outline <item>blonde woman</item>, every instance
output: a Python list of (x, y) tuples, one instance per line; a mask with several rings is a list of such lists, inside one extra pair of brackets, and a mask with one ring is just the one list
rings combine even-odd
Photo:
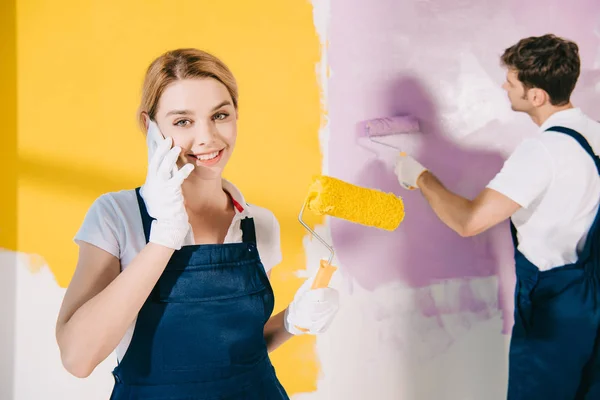
[(269, 361), (269, 353), (294, 335), (305, 333), (317, 334), (326, 330), (338, 310), (338, 294), (332, 288), (309, 290), (313, 278), (307, 279), (285, 311), (273, 316), (274, 297), (269, 278), (270, 270), (281, 261), (279, 224), (271, 211), (248, 203), (234, 185), (222, 178), (222, 172), (233, 152), (237, 134), (238, 91), (235, 79), (225, 64), (211, 54), (195, 49), (181, 49), (164, 53), (149, 66), (145, 78), (139, 116), (141, 127), (162, 133), (155, 149), (150, 148), (146, 181), (140, 188), (104, 194), (92, 204), (75, 239), (80, 248), (77, 268), (65, 296), (57, 323), (56, 336), (65, 368), (75, 376), (86, 377), (108, 356), (116, 350), (118, 364), (113, 373), (116, 382), (110, 399), (243, 399), (248, 400), (289, 399)]

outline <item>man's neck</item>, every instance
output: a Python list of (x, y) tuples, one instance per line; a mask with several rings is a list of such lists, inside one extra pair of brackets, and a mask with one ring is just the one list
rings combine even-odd
[(536, 125), (541, 126), (553, 115), (557, 113), (565, 110), (574, 108), (571, 102), (570, 102), (562, 106), (555, 106), (549, 105), (546, 107), (535, 110), (536, 111), (534, 114), (530, 114), (531, 119), (533, 120)]

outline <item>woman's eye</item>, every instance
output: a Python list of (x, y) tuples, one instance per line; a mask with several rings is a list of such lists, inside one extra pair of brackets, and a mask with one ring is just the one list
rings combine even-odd
[(188, 126), (186, 125), (191, 124), (191, 121), (187, 120), (183, 119), (185, 120), (180, 120), (176, 122), (175, 121), (175, 125), (180, 126)]
[(213, 118), (216, 120), (223, 120), (229, 116), (229, 114), (225, 113), (217, 113)]

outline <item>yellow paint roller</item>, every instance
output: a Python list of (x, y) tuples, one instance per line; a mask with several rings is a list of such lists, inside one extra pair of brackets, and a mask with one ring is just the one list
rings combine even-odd
[(306, 199), (298, 217), (301, 224), (331, 252), (328, 260), (322, 259), (316, 276), (311, 288), (314, 289), (327, 287), (333, 275), (337, 268), (331, 264), (334, 256), (334, 248), (309, 227), (303, 220), (303, 214), (306, 208), (318, 215), (327, 215), (363, 225), (391, 231), (395, 230), (400, 224), (404, 217), (404, 205), (401, 198), (392, 193), (385, 193), (379, 190), (366, 188), (351, 184), (336, 178), (323, 175), (313, 177)]

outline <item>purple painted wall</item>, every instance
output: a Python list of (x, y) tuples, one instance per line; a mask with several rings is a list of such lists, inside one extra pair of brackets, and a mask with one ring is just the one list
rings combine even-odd
[[(332, 234), (339, 258), (345, 269), (363, 286), (371, 289), (391, 280), (401, 280), (413, 286), (422, 286), (448, 278), (498, 275), (499, 266), (511, 259), (511, 245), (506, 223), (476, 238), (461, 238), (439, 221), (419, 193), (403, 191), (396, 182), (391, 161), (378, 159), (368, 148), (389, 154), (390, 150), (357, 140), (357, 123), (362, 120), (408, 113), (415, 115), (421, 122), (422, 134), (395, 138), (393, 143), (410, 151), (448, 186), (464, 195), (473, 196), (484, 187), (500, 168), (508, 152), (526, 135), (537, 128), (526, 116), (511, 112), (506, 98), (501, 88), (505, 73), (499, 66), (499, 54), (522, 37), (552, 32), (568, 37), (580, 43), (584, 70), (573, 100), (587, 112), (600, 116), (599, 107), (592, 106), (600, 97), (594, 87), (599, 81), (600, 69), (592, 67), (600, 45), (600, 3), (591, 0), (575, 2), (565, 8), (559, 1), (507, 2), (487, 1), (401, 2), (385, 0), (370, 5), (358, 0), (332, 0), (331, 11), (329, 59), (332, 73), (329, 83), (330, 125), (331, 136), (328, 144), (329, 174), (355, 183), (397, 193), (403, 197), (406, 205), (406, 218), (400, 229), (392, 234), (336, 220), (332, 220)], [(509, 280), (512, 275), (510, 270), (505, 275)]]
[[(331, 0), (328, 57), (331, 73), (327, 88), (330, 120), (327, 147), (327, 173), (353, 183), (396, 193), (405, 200), (406, 218), (400, 228), (392, 233), (331, 219), (331, 234), (343, 276), (357, 283), (362, 291), (375, 293), (392, 284), (405, 285), (420, 293), (412, 307), (427, 318), (452, 314), (473, 313), (479, 316), (464, 326), (466, 332), (490, 317), (489, 303), (484, 305), (475, 283), (498, 278), (498, 303), (493, 306), (503, 311), (498, 336), (488, 341), (497, 347), (484, 346), (491, 354), (481, 354), (481, 359), (505, 360), (504, 343), (512, 324), (512, 293), (514, 282), (513, 250), (507, 222), (477, 237), (461, 238), (438, 220), (419, 192), (400, 189), (393, 172), (394, 151), (358, 138), (358, 122), (369, 119), (409, 113), (420, 119), (422, 134), (387, 139), (410, 153), (436, 174), (450, 189), (473, 198), (501, 168), (503, 161), (519, 142), (538, 128), (525, 115), (512, 112), (502, 86), (505, 74), (498, 60), (504, 49), (524, 37), (551, 32), (574, 40), (581, 46), (582, 74), (573, 98), (575, 105), (600, 120), (600, 2), (593, 0), (573, 1), (569, 5), (559, 0), (508, 1), (472, 0), (405, 1), (385, 0), (370, 3), (357, 0)], [(434, 300), (433, 286), (451, 281), (462, 282), (459, 289), (442, 302)], [(495, 361), (477, 372), (483, 376), (495, 373)], [(411, 319), (397, 322), (410, 331)], [(446, 398), (464, 398), (469, 393), (464, 391)], [(376, 368), (386, 369), (385, 361), (373, 362)], [(448, 330), (449, 325), (439, 322), (437, 330)], [(434, 348), (434, 342), (418, 344)], [(499, 392), (488, 398), (503, 398)], [(388, 315), (394, 315), (394, 309), (387, 308)], [(414, 395), (413, 399), (430, 397)]]

